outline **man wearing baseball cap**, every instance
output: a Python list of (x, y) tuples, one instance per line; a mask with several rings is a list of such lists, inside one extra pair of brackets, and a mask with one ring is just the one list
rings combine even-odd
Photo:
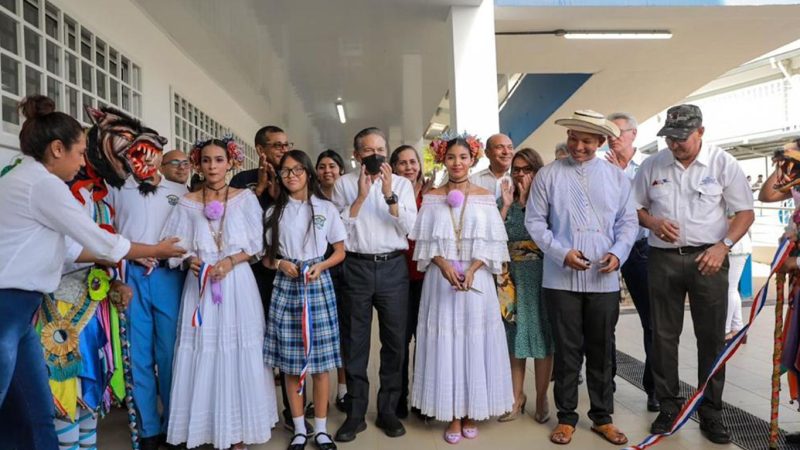
[(591, 429), (613, 444), (624, 445), (628, 439), (611, 421), (614, 408), (612, 377), (613, 339), (619, 312), (619, 268), (628, 257), (638, 231), (635, 209), (630, 199), (631, 184), (622, 171), (595, 155), (608, 136), (620, 137), (619, 128), (602, 114), (589, 110), (582, 110), (565, 119), (554, 122), (567, 128), (567, 149), (569, 157), (555, 161), (541, 169), (534, 179), (526, 209), (525, 226), (532, 238), (544, 254), (543, 275), (543, 297), (553, 330), (555, 346), (554, 363), (554, 396), (559, 422), (550, 435), (551, 441), (558, 444), (569, 444), (578, 421), (578, 377), (584, 356), (586, 360), (586, 378), (591, 406), (588, 415), (593, 424)]
[[(667, 148), (644, 161), (634, 181), (634, 198), (641, 225), (651, 230), (647, 241), (651, 248), (648, 264), (649, 289), (653, 335), (652, 364), (656, 395), (661, 404), (661, 412), (650, 427), (653, 434), (663, 434), (670, 430), (685, 400), (679, 392), (678, 346), (683, 324), (685, 299), (688, 295), (697, 343), (698, 367), (698, 384), (705, 380), (724, 345), (728, 281), (728, 254), (731, 248), (746, 232), (754, 220), (752, 195), (744, 173), (735, 158), (723, 150), (703, 144), (704, 127), (701, 110), (696, 105), (684, 104), (669, 108), (664, 126), (657, 134), (665, 137)], [(722, 444), (730, 442), (729, 431), (721, 419), (724, 367), (709, 382), (699, 411), (701, 432), (712, 442)], [(729, 225), (726, 212), (734, 213)]]

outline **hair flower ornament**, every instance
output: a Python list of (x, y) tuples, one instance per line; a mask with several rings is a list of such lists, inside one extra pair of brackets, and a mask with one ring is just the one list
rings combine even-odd
[(482, 141), (476, 136), (463, 131), (461, 134), (447, 132), (442, 134), (430, 142), (428, 149), (434, 156), (434, 162), (443, 164), (448, 144), (454, 140), (462, 140), (466, 142), (472, 156), (476, 161), (483, 156), (483, 151), (484, 147)]
[(206, 146), (217, 141), (217, 143), (222, 142), (228, 158), (234, 168), (239, 168), (243, 163), (245, 159), (244, 153), (241, 147), (236, 141), (232, 134), (225, 134), (219, 139), (208, 138), (196, 140), (194, 147), (190, 150), (189, 158), (193, 166), (198, 167), (200, 166), (200, 162), (201, 150)]

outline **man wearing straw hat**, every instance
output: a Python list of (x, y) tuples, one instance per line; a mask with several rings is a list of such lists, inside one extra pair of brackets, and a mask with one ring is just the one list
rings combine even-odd
[[(752, 194), (744, 173), (735, 158), (723, 150), (703, 145), (704, 130), (701, 109), (694, 105), (684, 104), (669, 108), (664, 126), (657, 134), (665, 137), (667, 148), (644, 161), (634, 181), (634, 198), (641, 225), (650, 230), (648, 272), (653, 340), (651, 357), (655, 391), (661, 406), (660, 414), (651, 425), (651, 434), (662, 434), (670, 431), (685, 400), (679, 391), (678, 347), (684, 319), (684, 304), (688, 293), (695, 335), (697, 339), (698, 384), (702, 384), (708, 376), (719, 352), (724, 348), (728, 282), (728, 254), (731, 248), (747, 231), (754, 219)], [(722, 444), (730, 442), (730, 433), (721, 420), (724, 367), (709, 381), (699, 412), (701, 432), (712, 442)], [(728, 223), (726, 210), (734, 213), (733, 219)]]
[(553, 330), (555, 343), (554, 370), (555, 375), (554, 396), (559, 423), (550, 436), (551, 441), (558, 444), (570, 443), (578, 418), (578, 376), (585, 353), (586, 361), (586, 377), (591, 406), (588, 414), (593, 423), (592, 429), (613, 444), (620, 445), (627, 443), (627, 437), (612, 423), (613, 401), (612, 368), (613, 336), (619, 313), (619, 267), (625, 262), (638, 232), (636, 213), (630, 200), (631, 183), (618, 168), (595, 156), (597, 150), (609, 136), (619, 137), (619, 128), (596, 111), (576, 111), (571, 118), (559, 119), (555, 123), (567, 128), (567, 149), (570, 157), (555, 161), (541, 169), (534, 180), (526, 210), (526, 228), (544, 254), (543, 295)]

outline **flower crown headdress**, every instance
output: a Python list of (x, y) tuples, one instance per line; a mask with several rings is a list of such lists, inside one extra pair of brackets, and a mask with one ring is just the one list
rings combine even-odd
[(433, 155), (435, 163), (443, 163), (446, 155), (448, 142), (457, 139), (462, 139), (467, 142), (471, 156), (472, 156), (476, 162), (483, 154), (483, 144), (477, 136), (463, 132), (458, 134), (447, 131), (431, 141), (428, 148)]
[[(239, 145), (235, 140), (232, 134), (224, 134), (219, 140), (225, 143), (225, 148), (228, 158), (233, 163), (233, 168), (237, 168), (241, 166), (245, 158), (244, 153)], [(206, 146), (215, 139), (212, 138), (197, 139), (193, 148), (191, 149), (189, 157), (191, 162), (195, 167), (199, 167), (200, 163), (200, 157), (202, 148)]]

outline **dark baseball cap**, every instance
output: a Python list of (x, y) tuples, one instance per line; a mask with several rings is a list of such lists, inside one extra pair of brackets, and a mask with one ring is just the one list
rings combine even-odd
[(689, 104), (683, 104), (669, 108), (664, 126), (661, 129), (657, 134), (657, 136), (673, 137), (681, 140), (686, 139), (693, 131), (702, 126), (702, 113), (699, 107)]

